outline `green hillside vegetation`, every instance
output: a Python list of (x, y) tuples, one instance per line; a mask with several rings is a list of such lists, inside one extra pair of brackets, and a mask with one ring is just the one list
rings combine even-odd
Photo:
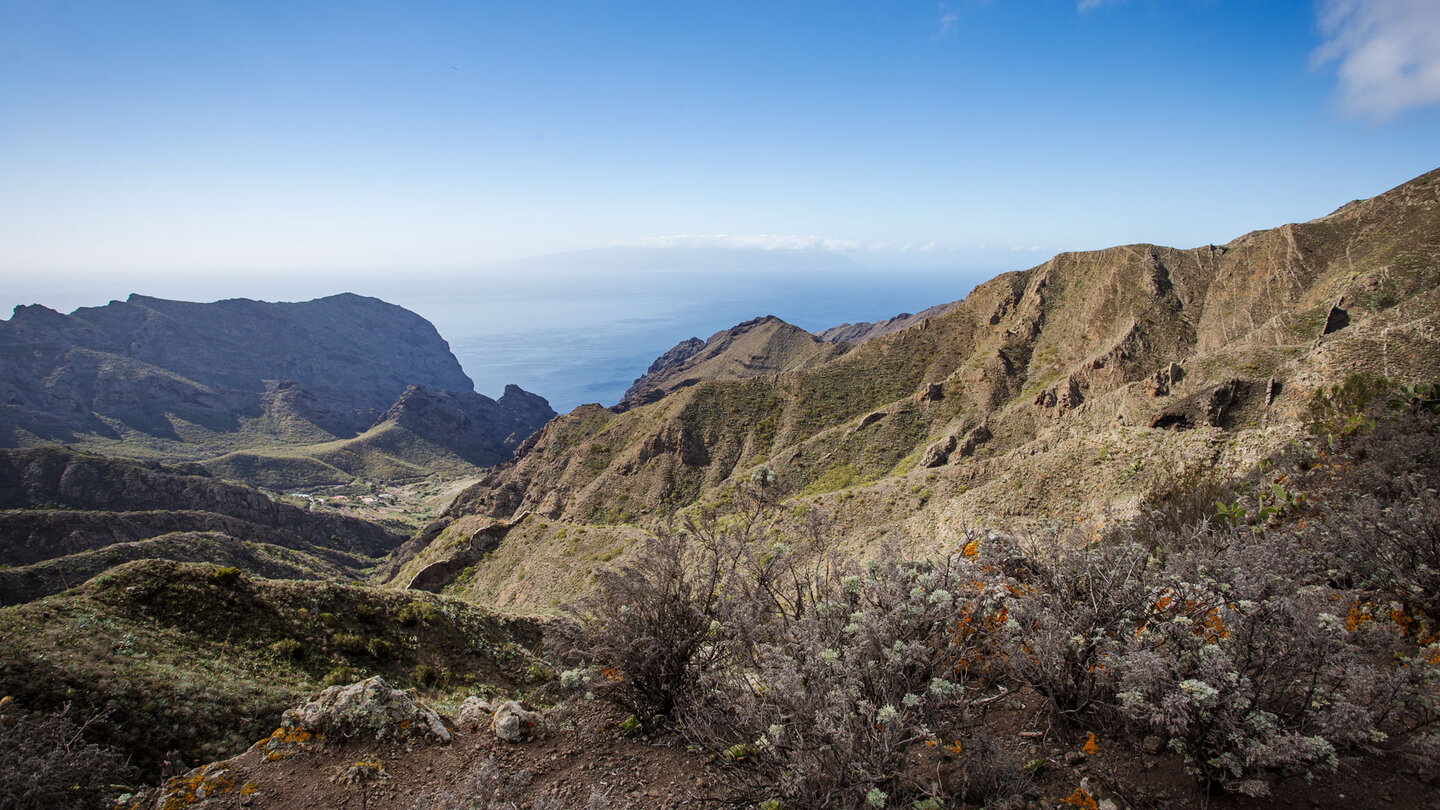
[(535, 624), (497, 616), (468, 603), (435, 596), (332, 583), (266, 580), (223, 567), (150, 560), (122, 564), (72, 592), (0, 610), (0, 690), (31, 710), (50, 710), (67, 703), (81, 716), (110, 711), (94, 740), (127, 754), (153, 780), (164, 760), (177, 756), (192, 764), (234, 755), (272, 730), (279, 713), (328, 682), (352, 682), (373, 673), (442, 701), (451, 689), (515, 694), (549, 677), (530, 652), (540, 638)]
[(281, 445), (230, 452), (205, 461), (203, 465), (217, 475), (277, 490), (284, 490), (342, 485), (361, 479), (391, 484), (415, 482), (437, 474), (453, 477), (475, 476), (481, 470), (444, 447), (422, 439), (403, 427), (384, 423), (350, 439), (336, 439), (305, 445)]
[(15, 605), (66, 590), (110, 569), (136, 560), (163, 560), (192, 563), (208, 563), (224, 567), (235, 567), (257, 576), (276, 579), (356, 581), (363, 566), (342, 566), (308, 553), (266, 543), (243, 540), (216, 532), (175, 532), (137, 541), (123, 542), (27, 565), (0, 568), (0, 605)]
[[(565, 605), (591, 589), (597, 571), (627, 561), (638, 547), (646, 532), (632, 526), (603, 524), (576, 526), (528, 516), (506, 530), (487, 552), (463, 560), (463, 564), (444, 577), (440, 593), (520, 615), (553, 616)], [(433, 538), (420, 534), (392, 556), (390, 566), (376, 574), (375, 581), (403, 589), (427, 566), (464, 555), (477, 532), (494, 525), (496, 521), (478, 516), (468, 516), (446, 523)]]

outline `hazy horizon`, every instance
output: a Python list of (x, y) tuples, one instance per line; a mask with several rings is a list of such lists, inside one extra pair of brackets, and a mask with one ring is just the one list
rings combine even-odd
[(1312, 219), (1436, 168), (1440, 138), (1440, 5), (1431, 0), (1111, 0), (661, 3), (657, 2), (393, 3), (160, 0), (145, 3), (0, 1), (0, 304), (40, 303), (65, 312), (139, 292), (168, 298), (302, 300), (350, 290), (391, 300), (433, 319), (484, 388), (512, 357), (581, 366), (538, 378), (563, 405), (587, 390), (608, 397), (640, 356), (757, 314), (777, 314), (809, 328), (880, 318), (958, 298), (996, 272), (1028, 268), (1058, 252), (1146, 242), (1183, 248), (1228, 241), (1250, 230)]
[(975, 254), (1054, 252), (1139, 242), (1192, 246), (1323, 214), (1353, 197), (1374, 195), (1436, 166), (1440, 126), (1440, 7), (1430, 0), (1309, 0), (1260, 4), (1218, 0), (1045, 0), (1041, 2), (759, 3), (398, 3), (33, 2), (0, 1), (0, 269), (8, 283), (38, 274), (54, 285), (88, 285), (97, 273), (179, 279), (191, 274), (336, 277), (384, 273), (432, 276), (536, 256), (611, 247), (738, 248), (824, 253), (899, 269), (976, 266)]
[[(41, 279), (5, 291), (12, 298), (30, 289), (35, 300), (16, 300), (16, 304), (39, 304), (66, 313), (139, 294), (180, 300), (209, 301), (231, 298), (296, 301), (348, 292), (373, 296), (416, 312), (434, 325), (480, 393), (497, 398), (510, 383), (543, 396), (561, 413), (590, 401), (611, 406), (657, 355), (690, 336), (703, 338), (747, 319), (770, 314), (814, 332), (845, 322), (873, 321), (962, 298), (977, 284), (1001, 272), (995, 267), (883, 271), (831, 254), (726, 250), (657, 251), (641, 262), (634, 251), (605, 251), (606, 256), (563, 256), (525, 262), (524, 271), (501, 276), (457, 275), (414, 278), (395, 276), (253, 279), (244, 285), (232, 279), (153, 279), (149, 288), (123, 289), (96, 279), (94, 287), (63, 286), (47, 297)], [(570, 264), (577, 261), (591, 272), (579, 275)]]

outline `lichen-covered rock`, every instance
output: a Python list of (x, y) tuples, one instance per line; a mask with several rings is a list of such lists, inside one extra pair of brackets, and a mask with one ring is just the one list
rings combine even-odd
[(282, 729), (299, 730), (335, 738), (349, 738), (373, 735), (376, 740), (409, 736), (448, 744), (453, 738), (439, 715), (432, 710), (417, 703), (404, 692), (393, 688), (380, 677), (376, 676), (350, 685), (329, 687), (304, 705), (286, 711), (282, 718)]
[(323, 740), (323, 734), (314, 733), (298, 727), (283, 727), (278, 728), (269, 736), (257, 742), (251, 749), (260, 753), (267, 762), (275, 762), (295, 754), (313, 751)]
[(503, 740), (514, 742), (524, 741), (530, 737), (538, 724), (539, 716), (526, 710), (516, 701), (507, 701), (495, 709), (492, 724), (496, 736)]
[(492, 719), (493, 710), (489, 702), (475, 696), (470, 696), (461, 704), (458, 715), (459, 722), (473, 730), (489, 725)]
[(254, 783), (240, 783), (238, 771), (228, 762), (215, 762), (193, 769), (186, 774), (168, 780), (165, 785), (134, 795), (121, 796), (117, 803), (117, 810), (147, 810), (152, 807), (161, 810), (189, 806), (216, 797), (237, 792), (241, 797), (247, 797), (258, 791)]

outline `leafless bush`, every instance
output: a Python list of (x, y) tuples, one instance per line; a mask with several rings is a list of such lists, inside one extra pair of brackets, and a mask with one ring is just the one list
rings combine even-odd
[(1330, 565), (1351, 579), (1351, 587), (1377, 592), (1398, 603), (1419, 625), (1412, 628), (1412, 637), (1424, 638), (1440, 627), (1440, 470), (1440, 417), (1424, 409), (1382, 423), (1376, 430), (1356, 441), (1344, 463), (1354, 466), (1351, 475), (1331, 488), (1314, 533), (1316, 545), (1331, 553)]
[(705, 671), (720, 665), (714, 630), (720, 619), (721, 584), (734, 572), (748, 523), (722, 530), (715, 521), (690, 520), (680, 527), (666, 526), (649, 536), (634, 562), (598, 573), (596, 590), (569, 608), (570, 617), (557, 623), (546, 639), (553, 656), (566, 664), (577, 664), (597, 670), (591, 681), (603, 695), (630, 709), (642, 722), (653, 724), (671, 716)]
[[(776, 800), (786, 807), (864, 807), (943, 791), (981, 802), (1007, 782), (1001, 771), (1018, 778), (1020, 767), (1000, 768), (977, 732), (987, 708), (1006, 692), (990, 691), (1009, 594), (997, 565), (980, 553), (981, 541), (976, 539), (937, 561), (910, 562), (890, 551), (865, 568), (829, 566), (827, 575), (804, 586), (813, 596), (791, 603), (794, 611), (775, 610), (764, 589), (726, 591), (750, 605), (731, 614), (753, 617), (771, 610), (766, 632), (720, 626), (716, 644), (734, 648), (725, 657), (737, 666), (709, 671), (679, 713), (685, 732), (695, 742), (721, 752), (734, 764), (727, 774), (739, 800), (757, 803)], [(918, 752), (948, 753), (924, 773), (916, 767)]]
[(112, 806), (115, 795), (120, 792), (112, 784), (126, 782), (132, 775), (127, 765), (112, 750), (85, 742), (84, 735), (92, 725), (103, 721), (103, 716), (97, 715), (78, 725), (69, 718), (68, 708), (47, 715), (25, 711), (15, 706), (13, 699), (5, 698), (0, 704), (0, 809), (13, 810), (67, 807), (80, 808)]
[(1120, 658), (1143, 618), (1158, 565), (1147, 548), (1126, 540), (1088, 545), (1073, 537), (1031, 537), (1026, 544), (1028, 572), (1018, 587), (1019, 596), (1011, 601), (1011, 613), (1016, 625), (1008, 658), (1011, 676), (1043, 697), (1053, 718), (1073, 728), (1112, 722)]

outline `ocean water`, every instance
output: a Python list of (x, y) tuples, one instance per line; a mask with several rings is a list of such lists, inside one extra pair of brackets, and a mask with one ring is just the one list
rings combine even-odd
[(98, 274), (82, 282), (38, 276), (5, 280), (6, 305), (40, 303), (63, 312), (125, 298), (131, 292), (178, 300), (205, 301), (241, 297), (272, 301), (299, 301), (344, 292), (373, 296), (414, 311), (434, 324), (480, 392), (498, 398), (509, 383), (541, 395), (561, 414), (585, 402), (612, 406), (658, 355), (691, 336), (703, 339), (748, 319), (771, 314), (813, 332), (846, 322), (874, 321), (963, 298), (975, 286), (1007, 266), (881, 270), (830, 256), (733, 251), (667, 251), (591, 251), (481, 267), (466, 273), (274, 274)]
[(479, 392), (495, 397), (510, 383), (546, 397), (557, 412), (564, 413), (583, 403), (615, 404), (633, 381), (663, 352), (691, 336), (703, 339), (743, 321), (768, 314), (814, 332), (842, 323), (879, 320), (962, 298), (990, 273), (960, 271), (901, 274), (860, 272), (837, 276), (803, 274), (694, 279), (656, 285), (653, 278), (610, 278), (602, 285), (551, 286), (539, 291), (510, 290), (470, 294), (454, 291), (444, 296), (396, 294), (389, 299), (417, 312), (435, 324)]

